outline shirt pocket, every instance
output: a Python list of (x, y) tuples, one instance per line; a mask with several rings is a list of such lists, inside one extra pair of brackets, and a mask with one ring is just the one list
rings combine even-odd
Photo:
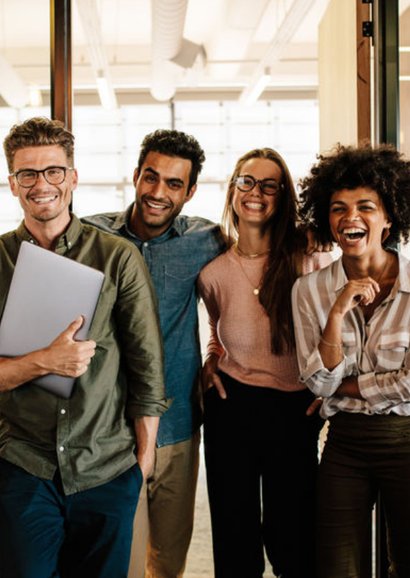
[(199, 274), (199, 269), (197, 265), (188, 266), (181, 263), (179, 266), (165, 265), (165, 300), (183, 302), (187, 300), (195, 289), (196, 280)]
[(395, 330), (384, 330), (379, 339), (377, 346), (377, 365), (374, 371), (392, 371), (401, 369), (404, 364), (406, 354), (409, 348), (410, 336), (410, 331), (406, 328), (399, 328)]

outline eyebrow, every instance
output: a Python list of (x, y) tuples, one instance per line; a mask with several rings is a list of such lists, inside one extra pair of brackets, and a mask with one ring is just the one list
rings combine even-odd
[(279, 184), (279, 180), (274, 177), (266, 177), (262, 179), (258, 179), (254, 176), (250, 174), (246, 173), (242, 174), (241, 174), (236, 178), (245, 178), (247, 177), (255, 180), (258, 181), (258, 180), (262, 182), (267, 181), (274, 181)]
[(157, 176), (160, 176), (159, 173), (150, 167), (146, 167), (143, 172), (148, 172), (153, 174)]
[[(376, 204), (376, 201), (371, 199), (360, 199), (360, 200), (356, 202), (360, 204), (365, 203), (371, 203)], [(344, 201), (340, 200), (335, 200), (330, 202), (330, 206), (337, 204), (342, 205), (346, 205), (349, 204)]]
[[(181, 184), (181, 186), (184, 186), (184, 181), (178, 177), (169, 177), (164, 179), (168, 184), (168, 182), (172, 182)], [(158, 177), (161, 177), (160, 173), (152, 168), (151, 167), (147, 167), (144, 169), (144, 173), (147, 172), (152, 174)]]
[(24, 167), (16, 170), (15, 173), (19, 173), (23, 171), (43, 172), (49, 169), (62, 168), (67, 168), (63, 165), (59, 165), (53, 164), (51, 165), (49, 165), (43, 169), (26, 168)]

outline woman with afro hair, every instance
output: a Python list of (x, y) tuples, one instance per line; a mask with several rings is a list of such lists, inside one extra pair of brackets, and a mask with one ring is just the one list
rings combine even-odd
[(410, 262), (396, 250), (399, 242), (408, 240), (410, 227), (410, 163), (395, 149), (387, 144), (376, 147), (366, 144), (358, 147), (339, 146), (329, 154), (321, 156), (301, 184), (301, 218), (315, 229), (321, 242), (336, 241), (342, 253), (340, 258), (324, 269), (299, 278), (293, 287), (292, 302), (297, 351), (301, 380), (316, 395), (324, 398), (320, 414), (329, 421), (329, 430), (319, 470), (317, 524), (317, 578), (361, 578), (369, 561), (368, 542), (372, 508), (379, 492), (385, 509), (390, 566), (389, 577), (408, 578), (410, 574), (410, 550), (408, 541), (410, 533)]

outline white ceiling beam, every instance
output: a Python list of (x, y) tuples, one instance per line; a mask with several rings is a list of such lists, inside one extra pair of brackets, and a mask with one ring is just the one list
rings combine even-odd
[(84, 33), (87, 42), (90, 59), (101, 103), (104, 108), (110, 109), (117, 108), (118, 105), (112, 81), (107, 57), (102, 38), (100, 20), (96, 0), (77, 0), (77, 7)]
[(254, 72), (249, 82), (240, 95), (239, 102), (249, 104), (251, 100), (257, 100), (260, 95), (255, 90), (255, 85), (260, 85), (260, 78), (266, 78), (266, 70), (276, 61), (282, 56), (284, 50), (302, 23), (307, 14), (316, 0), (294, 0), (287, 10), (276, 31), (270, 44), (256, 67)]

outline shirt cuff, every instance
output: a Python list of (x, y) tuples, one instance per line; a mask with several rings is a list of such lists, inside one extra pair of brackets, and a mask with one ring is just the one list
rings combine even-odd
[(126, 413), (127, 418), (133, 419), (148, 416), (156, 417), (160, 417), (168, 410), (171, 405), (173, 400), (164, 398), (156, 402), (149, 401), (145, 403), (140, 401), (136, 403), (131, 402), (127, 404)]
[(301, 382), (306, 384), (313, 393), (318, 396), (329, 397), (333, 395), (341, 383), (345, 372), (345, 356), (342, 360), (336, 367), (331, 370), (324, 367), (322, 359), (319, 350), (315, 349), (307, 360), (305, 369), (301, 371), (300, 380)]

